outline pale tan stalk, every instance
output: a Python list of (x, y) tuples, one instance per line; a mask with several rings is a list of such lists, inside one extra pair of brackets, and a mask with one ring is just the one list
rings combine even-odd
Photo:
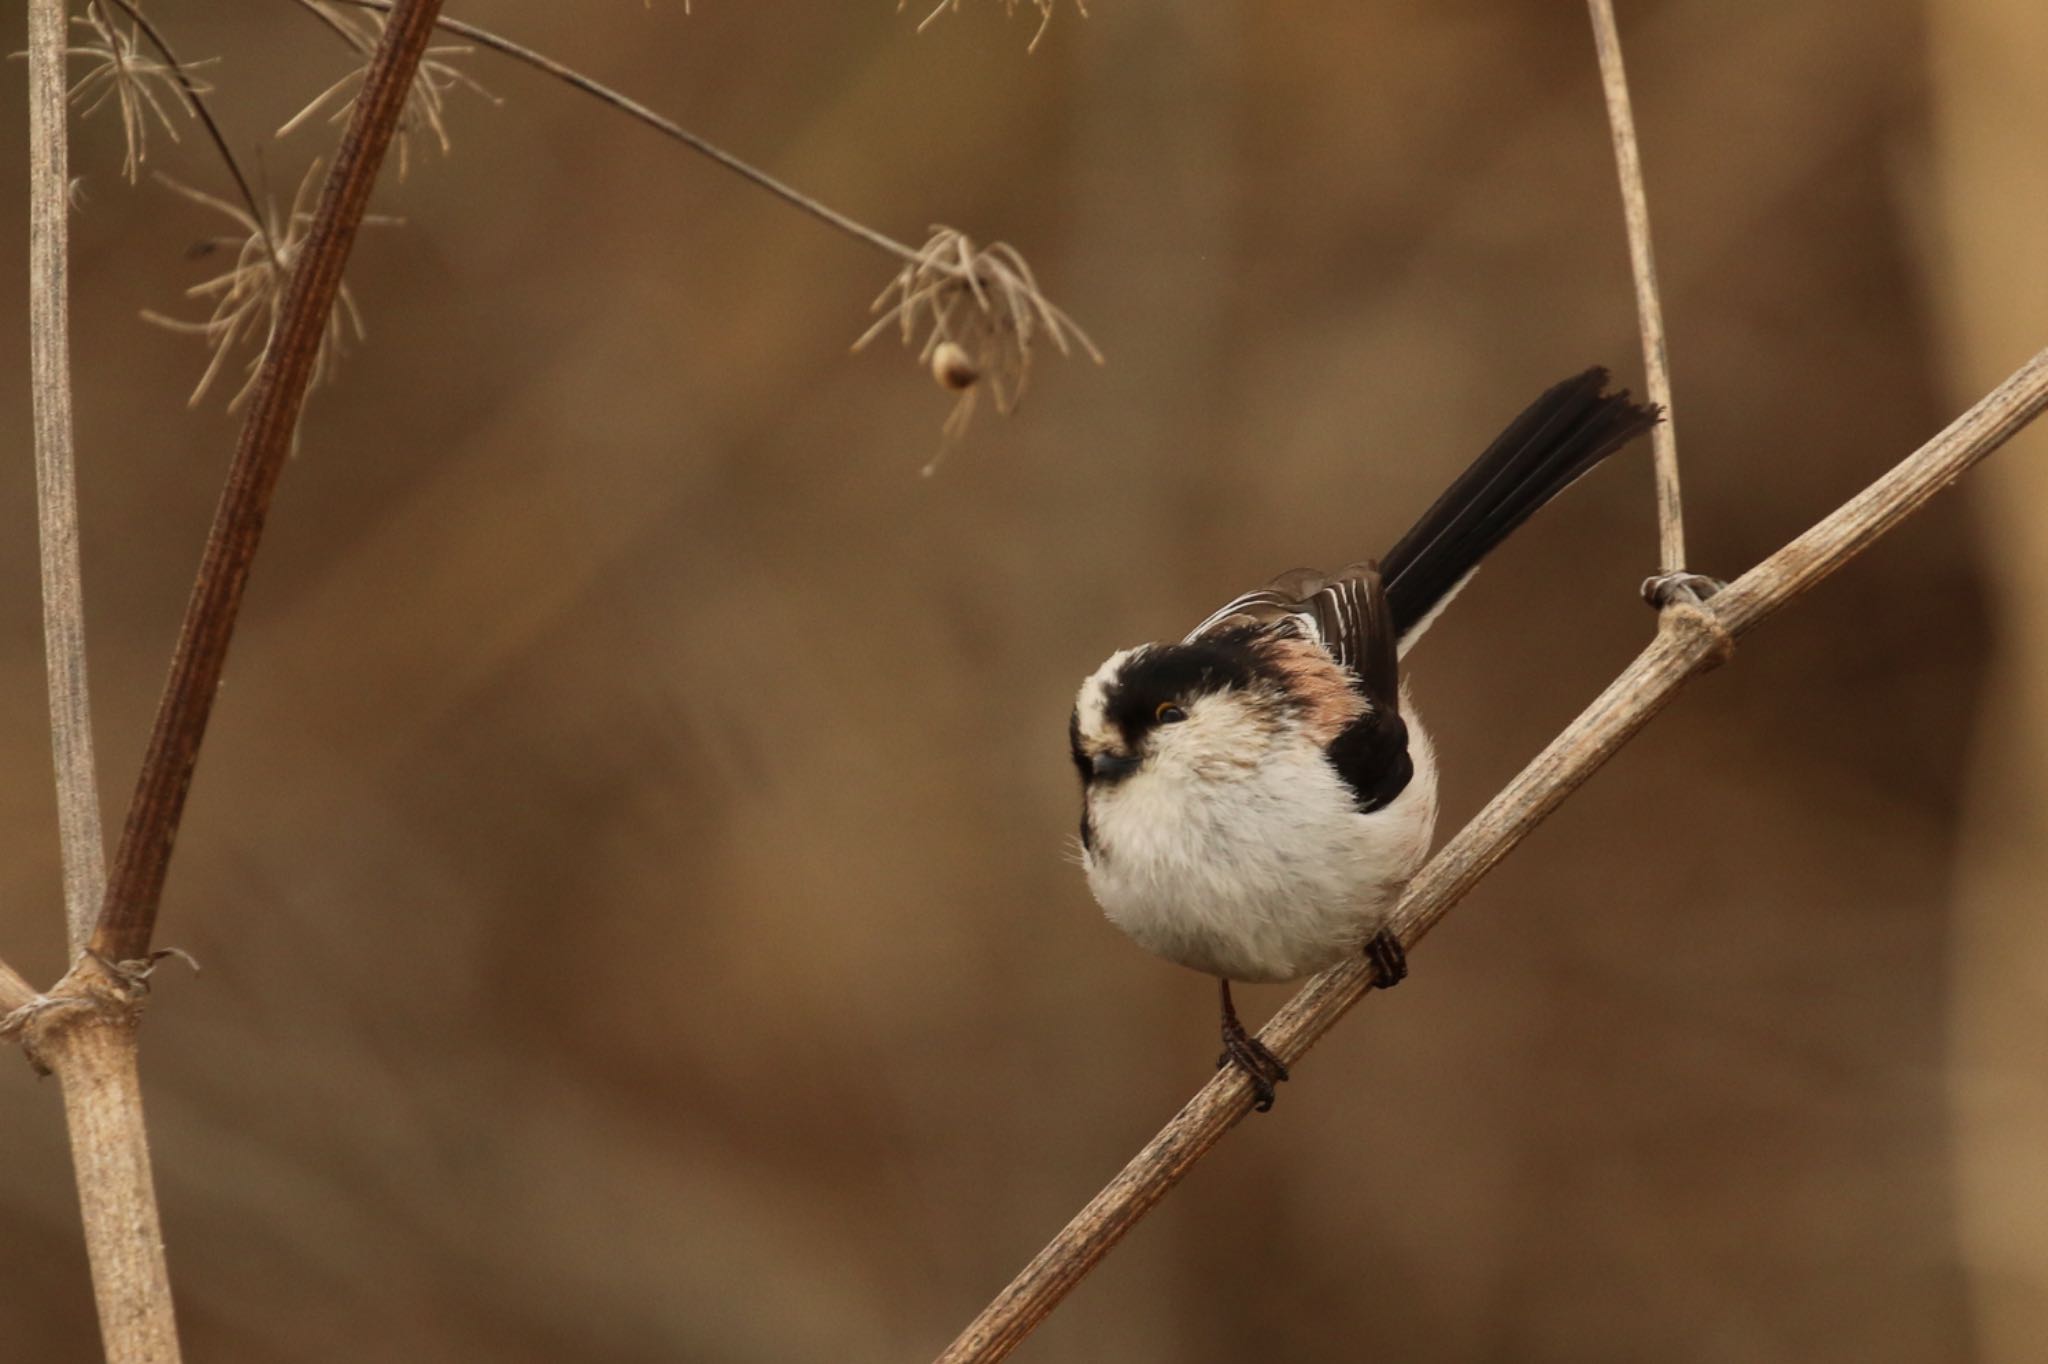
[(1588, 0), (1622, 196), (1649, 398), (1664, 411), (1664, 420), (1651, 431), (1657, 494), (1661, 573), (1680, 574), (1687, 569), (1680, 478), (1676, 452), (1671, 385), (1661, 302), (1652, 247), (1648, 209), (1629, 90), (1611, 0)]
[(30, 252), (30, 369), (45, 645), (67, 933), (73, 955), (88, 939), (105, 892), (105, 855), (93, 752), (87, 679), (68, 337), (68, 162), (64, 59), (66, 16), (63, 0), (30, 0), (29, 18)]
[(23, 1039), (31, 1057), (56, 1075), (61, 1085), (105, 1357), (109, 1364), (176, 1364), (180, 1357), (171, 1289), (153, 1180), (137, 1063), (138, 981), (117, 979), (88, 958), (35, 1009)]
[(136, 1073), (133, 1002), (140, 983), (120, 980), (80, 953), (93, 928), (104, 896), (106, 873), (89, 716), (73, 441), (68, 334), (68, 169), (64, 59), (66, 7), (62, 0), (29, 0), (29, 51), (31, 380), (46, 651), (67, 933), (77, 968), (46, 998), (10, 969), (0, 972), (0, 998), (8, 1032), (18, 1035), (32, 1060), (58, 1074), (63, 1093), (106, 1360), (114, 1364), (176, 1364), (179, 1352)]

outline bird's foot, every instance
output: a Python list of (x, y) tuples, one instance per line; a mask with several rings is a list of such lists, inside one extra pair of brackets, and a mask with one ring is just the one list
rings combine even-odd
[(1234, 1065), (1248, 1077), (1253, 1089), (1255, 1111), (1270, 1111), (1275, 1099), (1275, 1085), (1289, 1079), (1289, 1070), (1272, 1051), (1244, 1029), (1233, 1016), (1225, 1019), (1222, 1031), (1224, 1050), (1217, 1060), (1218, 1069), (1227, 1064)]
[(1405, 950), (1399, 938), (1390, 931), (1382, 928), (1365, 944), (1364, 955), (1375, 971), (1374, 988), (1385, 990), (1399, 984), (1408, 974)]

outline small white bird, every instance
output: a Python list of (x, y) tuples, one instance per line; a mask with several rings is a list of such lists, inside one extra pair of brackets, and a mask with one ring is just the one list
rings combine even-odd
[(1385, 989), (1407, 973), (1402, 945), (1385, 927), (1386, 916), (1428, 853), (1437, 809), (1433, 750), (1410, 705), (1398, 662), (1496, 545), (1569, 484), (1659, 420), (1659, 413), (1603, 391), (1608, 372), (1596, 367), (1552, 387), (1519, 416), (1377, 564), (1366, 560), (1326, 576), (1300, 569), (1223, 606), (1177, 644), (1149, 644), (1116, 652), (1082, 684), (1070, 722), (1070, 748), (1082, 781), (1081, 843), (1090, 888), (1110, 920), (1148, 950), (1221, 979), (1223, 1057), (1249, 1075), (1261, 1112), (1287, 1070), (1236, 1018), (1229, 983), (1293, 981), (1363, 950)]

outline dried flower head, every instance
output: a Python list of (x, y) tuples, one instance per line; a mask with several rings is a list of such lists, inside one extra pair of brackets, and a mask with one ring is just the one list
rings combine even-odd
[[(119, 108), (125, 144), (123, 175), (133, 184), (146, 155), (146, 141), (151, 115), (174, 143), (180, 136), (163, 99), (191, 114), (187, 95), (176, 69), (141, 49), (139, 24), (131, 22), (125, 29), (94, 0), (71, 22), (89, 35), (77, 45), (67, 49), (68, 55), (87, 59), (92, 65), (71, 87), (69, 97), (85, 118), (112, 101)], [(187, 64), (186, 71), (209, 64), (204, 61)], [(208, 87), (194, 82), (194, 88), (204, 94)]]
[[(1058, 0), (1002, 0), (1006, 15), (1013, 17), (1019, 6), (1028, 3), (1041, 14), (1041, 22), (1026, 50), (1033, 53), (1048, 28)], [(917, 25), (917, 31), (921, 33), (943, 13), (949, 10), (958, 13), (961, 0), (939, 0), (938, 5)], [(1086, 19), (1087, 13), (1084, 0), (1075, 0), (1076, 10)], [(906, 8), (908, 0), (899, 0), (898, 12)]]
[[(416, 70), (394, 137), (398, 155), (399, 178), (404, 179), (409, 169), (411, 136), (422, 127), (431, 132), (444, 156), (452, 149), (445, 121), (446, 95), (461, 86), (498, 105), (503, 101), (448, 59), (471, 54), (475, 49), (465, 45), (428, 46)], [(389, 16), (386, 12), (333, 5), (329, 0), (300, 0), (357, 50), (362, 63), (325, 90), (278, 129), (280, 139), (327, 109), (331, 125), (345, 122), (352, 111)]]
[[(310, 165), (295, 194), (289, 212), (281, 215), (272, 204), (261, 221), (239, 205), (157, 176), (159, 182), (186, 198), (224, 214), (236, 224), (238, 234), (207, 239), (193, 249), (196, 256), (232, 250), (235, 258), (229, 269), (184, 290), (188, 298), (210, 301), (211, 313), (204, 321), (189, 321), (145, 310), (144, 319), (179, 333), (201, 336), (212, 355), (188, 402), (196, 407), (226, 365), (230, 353), (257, 343), (246, 364), (245, 380), (227, 406), (237, 410), (251, 391), (264, 354), (280, 320), (285, 288), (313, 218), (309, 205), (320, 179), (320, 162)], [(358, 342), (365, 337), (364, 322), (345, 284), (326, 323), (311, 382), (318, 384), (331, 378), (350, 332)], [(365, 222), (391, 220), (366, 217)]]
[(893, 325), (907, 347), (924, 333), (918, 361), (929, 366), (938, 383), (960, 393), (942, 428), (942, 449), (924, 471), (929, 474), (966, 432), (983, 385), (991, 390), (998, 412), (1008, 415), (1028, 385), (1033, 341), (1041, 330), (1062, 354), (1072, 354), (1069, 337), (1099, 364), (1103, 356), (1076, 323), (1041, 292), (1028, 265), (1018, 251), (1003, 242), (978, 249), (963, 232), (937, 225), (928, 239), (876, 299), (871, 309), (881, 316), (853, 345), (857, 351)]

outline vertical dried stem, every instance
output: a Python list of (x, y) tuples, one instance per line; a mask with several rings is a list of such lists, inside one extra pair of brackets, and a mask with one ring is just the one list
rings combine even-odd
[(36, 1054), (57, 1074), (61, 1084), (106, 1360), (111, 1364), (177, 1364), (180, 1354), (142, 1106), (135, 1039), (136, 1017), (130, 1005), (112, 1004), (81, 1009), (41, 1030), (35, 1039)]
[(1653, 255), (1646, 197), (1629, 92), (1611, 0), (1588, 0), (1623, 202), (1649, 397), (1664, 410), (1665, 418), (1651, 433), (1657, 490), (1661, 572), (1676, 575), (1686, 568), (1681, 490), (1672, 413), (1672, 395), (1660, 296)]
[(104, 893), (106, 870), (90, 720), (80, 562), (68, 337), (68, 187), (64, 57), (67, 19), (63, 0), (32, 0), (29, 5), (30, 265), (31, 383), (46, 661), (68, 942), (73, 955), (87, 942)]
[(116, 962), (141, 958), (147, 953), (176, 835), (247, 582), (282, 465), (290, 449), (327, 323), (357, 229), (437, 16), (440, 0), (400, 0), (383, 32), (285, 294), (280, 316), (259, 370), (248, 416), (215, 515), (91, 945), (100, 956)]
[[(106, 872), (92, 745), (86, 668), (68, 345), (68, 187), (64, 60), (67, 18), (64, 0), (29, 0), (30, 258), (31, 371), (44, 623), (68, 940), (74, 957), (85, 944), (103, 900)], [(63, 1090), (85, 1235), (106, 1358), (114, 1364), (177, 1364), (179, 1349), (137, 1076), (132, 997), (122, 988), (91, 988), (87, 979), (105, 979), (94, 964), (82, 957), (58, 1003), (39, 999), (11, 967), (0, 972), (0, 998), (21, 1022), (32, 1052), (57, 1073)]]

